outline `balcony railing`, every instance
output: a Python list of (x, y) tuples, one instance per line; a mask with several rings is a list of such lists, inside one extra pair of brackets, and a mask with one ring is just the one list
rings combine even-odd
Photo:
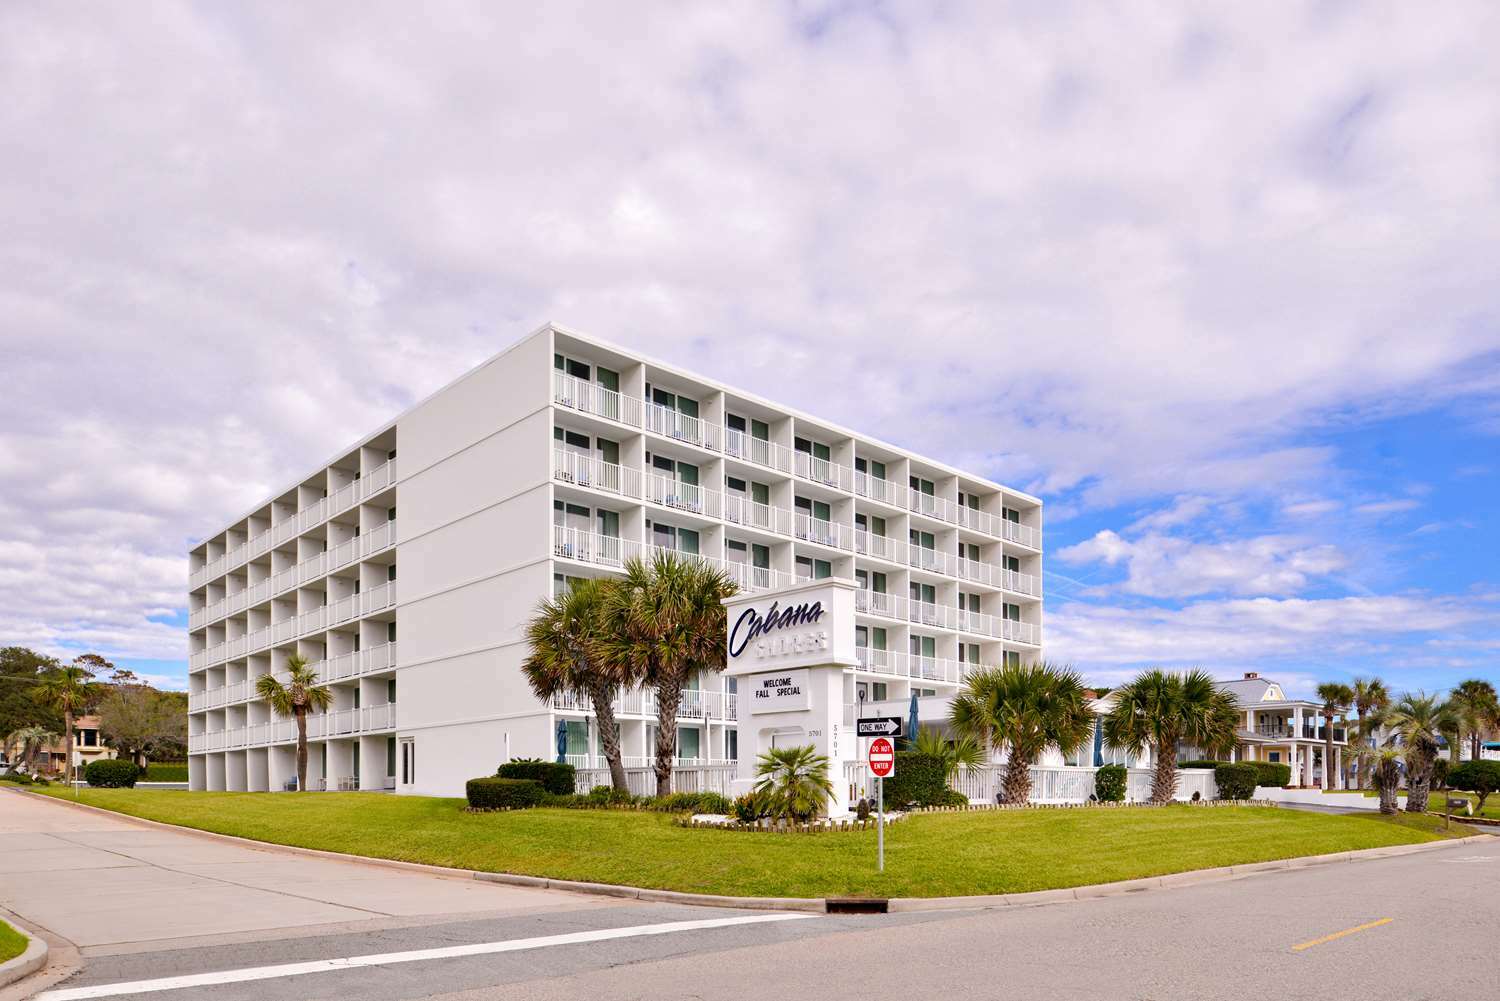
[(906, 488), (906, 505), (908, 510), (933, 518), (955, 523), (957, 505), (947, 499), (913, 489)]
[[(377, 645), (364, 650), (340, 655), (324, 661), (314, 662), (308, 666), (317, 676), (320, 683), (338, 682), (396, 668), (396, 644), (392, 642)], [(197, 712), (257, 699), (255, 687), (258, 677), (248, 679), (189, 694), (189, 712)], [(285, 684), (291, 676), (286, 672), (273, 672), (273, 677)]]
[(642, 401), (605, 388), (597, 384), (580, 380), (560, 372), (554, 372), (554, 403), (582, 412), (638, 428), (642, 426)]
[(646, 476), (646, 499), (655, 503), (694, 514), (715, 519), (720, 517), (724, 509), (722, 493), (693, 484), (684, 483), (673, 478), (651, 473)]
[(876, 477), (864, 472), (854, 471), (853, 476), (853, 489), (856, 494), (883, 503), (899, 507), (898, 494), (898, 485), (891, 481)]
[(905, 558), (906, 543), (887, 537), (856, 529), (854, 533), (854, 549), (856, 553), (899, 563), (904, 562)]
[(939, 574), (952, 575), (956, 569), (956, 557), (946, 551), (917, 545), (908, 545), (907, 550), (907, 564), (915, 568)]
[(633, 498), (640, 498), (642, 494), (640, 470), (606, 462), (599, 458), (575, 452), (559, 449), (554, 451), (554, 477), (558, 481)]
[(792, 472), (792, 450), (780, 444), (750, 436), (741, 431), (725, 428), (724, 433), (724, 451), (727, 455), (782, 472)]
[(749, 564), (725, 560), (722, 567), (742, 591), (751, 593), (791, 585), (795, 579), (793, 574), (762, 567), (756, 567)]
[(793, 528), (793, 512), (756, 502), (745, 496), (731, 493), (724, 496), (724, 520), (750, 527), (786, 535), (791, 535)]
[[(711, 721), (733, 721), (737, 719), (737, 694), (728, 692), (711, 690), (684, 690), (676, 714), (678, 720), (702, 720), (706, 717)], [(649, 689), (632, 689), (617, 696), (612, 703), (615, 715), (655, 719), (658, 714), (655, 690)], [(559, 710), (588, 714), (593, 713), (593, 702), (583, 693), (566, 692), (555, 695), (552, 700), (552, 708)]]
[(721, 448), (719, 426), (696, 417), (692, 417), (654, 403), (645, 403), (645, 425), (647, 430), (672, 439), (717, 451)]
[(848, 550), (853, 548), (853, 533), (850, 527), (841, 523), (814, 518), (807, 514), (799, 512), (794, 514), (794, 533), (796, 538), (832, 547)]
[(960, 680), (964, 665), (951, 659), (928, 657), (898, 652), (861, 647), (856, 649), (856, 657), (862, 669), (875, 674), (932, 682), (955, 683)]
[(641, 557), (643, 550), (641, 543), (612, 536), (606, 536), (582, 530), (553, 526), (553, 553), (555, 557), (617, 568), (621, 567), (628, 559)]
[(852, 489), (854, 480), (853, 470), (849, 467), (824, 459), (816, 457), (807, 452), (794, 451), (794, 470), (797, 477), (838, 489), (847, 490)]
[[(390, 731), (395, 728), (395, 702), (367, 707), (336, 710), (306, 717), (308, 740), (332, 738)], [(297, 736), (295, 720), (275, 720), (191, 735), (188, 739), (190, 754), (294, 742)]]

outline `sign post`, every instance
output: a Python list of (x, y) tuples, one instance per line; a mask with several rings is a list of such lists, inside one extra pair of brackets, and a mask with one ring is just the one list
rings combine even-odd
[[(884, 867), (884, 847), (883, 782), (884, 778), (894, 773), (894, 749), (889, 739), (881, 735), (871, 742), (868, 754), (868, 761), (871, 772), (876, 776), (877, 796), (877, 870), (883, 872)], [(865, 721), (860, 722), (861, 728)]]

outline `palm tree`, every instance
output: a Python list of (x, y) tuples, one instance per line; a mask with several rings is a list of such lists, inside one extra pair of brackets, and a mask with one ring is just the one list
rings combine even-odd
[(1453, 716), (1446, 705), (1434, 696), (1405, 693), (1382, 714), (1381, 721), (1391, 732), (1393, 741), (1404, 747), (1408, 791), (1407, 812), (1426, 813), (1433, 763), (1439, 751), (1439, 736), (1453, 730)]
[(6, 745), (16, 744), (28, 771), (35, 773), (35, 758), (42, 749), (54, 743), (58, 738), (57, 734), (39, 725), (30, 725), (21, 728), (8, 735), (6, 739)]
[(44, 673), (31, 693), (36, 700), (63, 715), (64, 727), (65, 779), (71, 783), (73, 777), (73, 757), (75, 718), (82, 714), (102, 697), (105, 691), (104, 686), (93, 681), (94, 674), (76, 662), (71, 666), (55, 668)]
[(574, 579), (566, 591), (541, 602), (525, 629), (531, 652), (521, 667), (533, 692), (540, 699), (549, 702), (558, 694), (585, 693), (592, 704), (614, 789), (628, 790), (613, 702), (623, 686), (632, 680), (624, 664), (600, 655), (604, 599), (613, 582), (598, 578)]
[(1109, 745), (1138, 755), (1149, 747), (1155, 760), (1151, 802), (1160, 805), (1173, 801), (1177, 780), (1176, 756), (1179, 744), (1186, 742), (1210, 754), (1225, 753), (1237, 743), (1237, 730), (1242, 714), (1233, 695), (1220, 689), (1208, 673), (1198, 668), (1181, 675), (1153, 667), (1112, 692), (1113, 704), (1103, 719), (1103, 739)]
[(309, 710), (326, 711), (332, 703), (332, 692), (327, 686), (319, 685), (317, 673), (309, 667), (307, 659), (298, 653), (287, 657), (286, 666), (289, 676), (285, 685), (272, 674), (262, 675), (256, 682), (256, 694), (266, 701), (278, 716), (295, 718), (297, 733), (297, 775), (299, 791), (306, 791), (307, 756), (307, 715)]
[(1342, 716), (1354, 700), (1354, 691), (1349, 685), (1335, 682), (1324, 682), (1317, 687), (1318, 698), (1323, 702), (1321, 710), (1325, 719), (1324, 730), (1325, 741), (1324, 758), (1324, 776), (1323, 787), (1325, 791), (1334, 789), (1334, 734), (1333, 725), (1335, 715)]
[(1065, 756), (1075, 753), (1089, 740), (1094, 719), (1081, 676), (1071, 669), (1043, 663), (982, 669), (970, 674), (950, 707), (950, 723), (959, 737), (971, 739), (977, 745), (1008, 753), (1002, 784), (1002, 801), (1007, 804), (1027, 803), (1031, 786), (1030, 768), (1048, 747), (1057, 746)]
[(1493, 684), (1482, 679), (1470, 679), (1462, 682), (1451, 691), (1448, 704), (1460, 730), (1459, 737), (1467, 736), (1470, 742), (1470, 760), (1480, 760), (1483, 732), (1491, 725), (1491, 721), (1500, 707), (1500, 699)]
[(912, 749), (921, 754), (939, 758), (943, 764), (945, 782), (950, 784), (956, 773), (961, 769), (967, 773), (977, 771), (985, 764), (986, 754), (983, 745), (971, 736), (959, 736), (955, 739), (948, 739), (933, 728), (921, 728), (912, 743)]
[(725, 667), (726, 613), (722, 602), (738, 590), (727, 574), (703, 562), (659, 549), (648, 563), (635, 557), (625, 563), (624, 577), (607, 590), (603, 603), (605, 627), (597, 645), (599, 655), (655, 688), (658, 715), (655, 754), (655, 769), (658, 797), (671, 793), (671, 775), (677, 747), (677, 715), (685, 683), (693, 676), (718, 672)]
[(813, 744), (771, 749), (759, 756), (757, 771), (758, 781), (754, 789), (772, 816), (804, 821), (816, 816), (825, 809), (834, 789), (828, 775), (828, 758), (817, 753)]
[(1381, 813), (1394, 816), (1398, 811), (1397, 796), (1401, 774), (1401, 752), (1395, 747), (1388, 746), (1369, 753), (1369, 757), (1374, 785), (1379, 790), (1379, 808)]
[(1390, 697), (1385, 685), (1379, 678), (1355, 677), (1352, 683), (1353, 703), (1357, 716), (1357, 728), (1361, 745), (1356, 761), (1358, 781), (1358, 788), (1365, 789), (1370, 745), (1369, 735), (1371, 728), (1367, 727), (1366, 718), (1379, 714), (1389, 705)]

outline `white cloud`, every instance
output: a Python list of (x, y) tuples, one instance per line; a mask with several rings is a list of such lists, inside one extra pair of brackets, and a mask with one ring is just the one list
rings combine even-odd
[(1364, 515), (1381, 516), (1411, 511), (1421, 506), (1419, 501), (1412, 499), (1391, 499), (1382, 501), (1372, 502), (1357, 505), (1354, 509), (1356, 513)]
[(1313, 544), (1291, 536), (1268, 535), (1247, 539), (1207, 543), (1154, 534), (1130, 541), (1109, 530), (1102, 530), (1088, 540), (1056, 552), (1056, 558), (1068, 564), (1102, 563), (1110, 567), (1124, 565), (1128, 574), (1117, 588), (1127, 593), (1162, 598), (1180, 598), (1208, 594), (1263, 595), (1282, 596), (1301, 592), (1317, 579), (1344, 569), (1349, 564), (1345, 556), (1333, 545)]

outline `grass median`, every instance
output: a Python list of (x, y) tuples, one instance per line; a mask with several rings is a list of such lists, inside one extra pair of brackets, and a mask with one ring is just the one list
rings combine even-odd
[(28, 938), (3, 920), (0, 920), (0, 964), (23, 954), (28, 945)]
[(887, 830), (885, 874), (875, 872), (875, 833), (870, 832), (799, 835), (757, 834), (682, 828), (669, 815), (645, 812), (542, 809), (470, 815), (461, 800), (352, 793), (217, 793), (85, 788), (81, 802), (138, 817), (281, 844), (461, 868), (716, 894), (801, 897), (850, 896), (909, 897), (1009, 893), (1084, 885), (1228, 865), (1430, 841), (1443, 837), (1438, 818), (1335, 815), (1260, 807), (1187, 807), (968, 812), (916, 815)]

